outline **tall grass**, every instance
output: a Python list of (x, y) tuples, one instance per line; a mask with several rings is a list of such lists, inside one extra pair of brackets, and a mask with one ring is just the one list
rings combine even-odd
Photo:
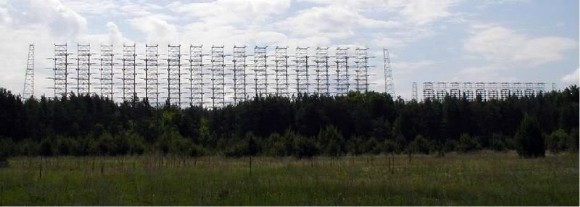
[(521, 159), (514, 153), (482, 153), (464, 155), (450, 154), (442, 158), (430, 156), (415, 156), (410, 162), (406, 155), (395, 156), (393, 161), (390, 156), (369, 156), (334, 158), (321, 157), (310, 160), (298, 160), (291, 158), (254, 157), (250, 167), (249, 158), (232, 159), (220, 157), (189, 158), (148, 156), (132, 157), (74, 157), (40, 158), (22, 157), (10, 159), (8, 168), (0, 169), (0, 205), (7, 205), (578, 205), (578, 154), (550, 155), (542, 159)]

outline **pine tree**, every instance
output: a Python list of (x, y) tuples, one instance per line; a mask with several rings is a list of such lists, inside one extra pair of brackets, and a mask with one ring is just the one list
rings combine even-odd
[(518, 129), (515, 137), (516, 143), (517, 151), (519, 155), (525, 158), (545, 157), (545, 150), (544, 139), (541, 133), (541, 131), (536, 120), (526, 115), (522, 121)]

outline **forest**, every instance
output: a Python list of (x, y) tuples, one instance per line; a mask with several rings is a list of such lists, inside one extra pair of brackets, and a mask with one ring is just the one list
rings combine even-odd
[(554, 153), (578, 150), (579, 102), (578, 86), (574, 85), (560, 91), (553, 91), (531, 97), (510, 97), (504, 100), (483, 100), (479, 97), (472, 101), (462, 98), (447, 97), (443, 100), (406, 101), (383, 93), (370, 92), (364, 93), (352, 92), (345, 96), (332, 97), (315, 95), (300, 95), (294, 98), (276, 97), (260, 97), (232, 106), (210, 109), (193, 106), (182, 108), (171, 106), (153, 107), (146, 100), (118, 103), (103, 97), (73, 94), (68, 97), (50, 98), (45, 97), (24, 99), (5, 89), (0, 89), (0, 157), (23, 156), (111, 156), (153, 154), (187, 156), (219, 155), (234, 157), (259, 155), (263, 156), (307, 158), (315, 156), (334, 156), (397, 153), (418, 153), (443, 155), (447, 152), (467, 153), (479, 150), (505, 151), (517, 149), (519, 153), (524, 148), (537, 148), (539, 154), (527, 154), (531, 156), (543, 156), (546, 150)]

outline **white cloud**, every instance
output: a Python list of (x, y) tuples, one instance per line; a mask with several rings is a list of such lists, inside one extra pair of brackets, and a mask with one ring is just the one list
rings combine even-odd
[(545, 37), (533, 38), (504, 27), (492, 25), (474, 25), (472, 31), (472, 36), (464, 42), (464, 49), (469, 52), (481, 55), (487, 59), (497, 62), (512, 64), (534, 65), (538, 65), (557, 61), (563, 58), (564, 52), (577, 47), (577, 43), (575, 40), (559, 37)]
[(256, 0), (252, 1), (238, 0), (219, 0), (208, 2), (183, 4), (179, 2), (175, 2), (168, 5), (169, 9), (182, 15), (200, 18), (203, 22), (210, 23), (213, 25), (220, 25), (236, 23), (251, 24), (258, 22), (263, 22), (273, 15), (280, 14), (290, 7), (290, 0), (278, 0), (274, 1), (270, 0)]
[(363, 10), (386, 11), (398, 13), (404, 21), (419, 25), (423, 25), (435, 22), (446, 17), (452, 16), (451, 8), (458, 4), (459, 0), (415, 0), (411, 1), (405, 0), (358, 0), (354, 1), (350, 0), (301, 0), (308, 2), (324, 5), (337, 5), (354, 10)]
[(70, 40), (76, 38), (77, 35), (85, 31), (87, 26), (87, 22), (85, 18), (70, 8), (64, 5), (58, 0), (30, 0), (30, 14), (34, 17), (37, 22), (35, 22), (43, 25), (47, 25), (52, 36), (60, 40)]
[(353, 9), (338, 5), (330, 5), (323, 7), (315, 7), (299, 11), (297, 15), (289, 18), (277, 24), (278, 28), (296, 35), (305, 36), (311, 36), (322, 35), (327, 37), (340, 39), (354, 36), (357, 29), (366, 28), (383, 28), (381, 29), (398, 27), (400, 24), (393, 21), (382, 21), (369, 18), (363, 16)]
[(163, 44), (174, 43), (179, 42), (179, 34), (175, 25), (169, 23), (165, 20), (154, 16), (147, 16), (143, 17), (139, 17), (129, 20), (130, 24), (134, 27), (141, 31), (144, 35), (139, 36), (146, 36), (146, 42), (151, 43), (156, 43)]
[(580, 83), (579, 79), (580, 75), (580, 70), (578, 67), (577, 69), (572, 72), (573, 73), (567, 74), (561, 78), (561, 81), (566, 84), (570, 85), (574, 84), (579, 85)]

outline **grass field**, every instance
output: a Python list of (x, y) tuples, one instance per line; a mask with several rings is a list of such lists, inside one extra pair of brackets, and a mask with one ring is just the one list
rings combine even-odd
[(334, 158), (316, 158), (312, 160), (298, 160), (291, 158), (253, 158), (250, 165), (250, 158), (231, 159), (219, 157), (185, 158), (144, 156), (138, 157), (107, 157), (11, 158), (9, 167), (0, 169), (0, 205), (570, 205), (577, 206), (579, 202), (579, 181), (578, 154), (549, 155), (542, 159), (521, 159), (514, 153), (500, 153), (482, 152), (468, 155), (449, 154), (441, 158), (430, 156), (414, 156), (411, 161), (404, 155), (396, 155), (393, 160), (387, 156), (370, 156)]

